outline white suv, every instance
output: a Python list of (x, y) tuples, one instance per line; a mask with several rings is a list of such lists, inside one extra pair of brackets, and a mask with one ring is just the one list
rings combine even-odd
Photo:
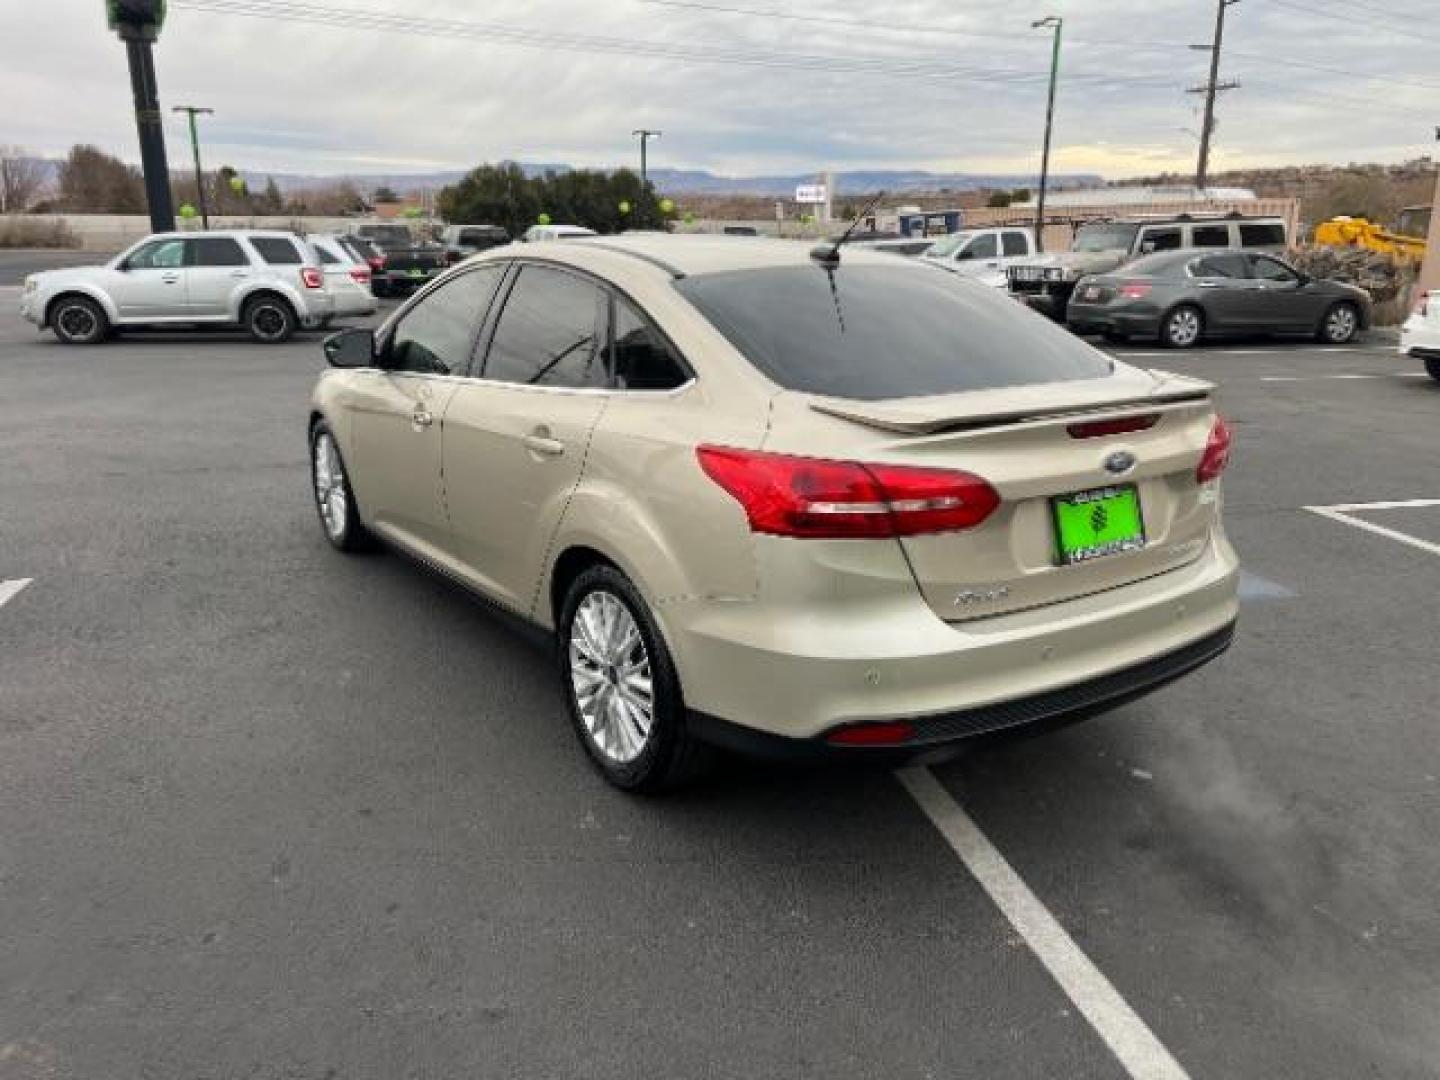
[(230, 231), (220, 232), (158, 234), (145, 239), (103, 266), (71, 268), (38, 273), (25, 278), (20, 314), (43, 329), (49, 328), (66, 344), (92, 344), (105, 340), (114, 329), (144, 326), (225, 325), (242, 327), (260, 343), (277, 344), (286, 340), (300, 327), (319, 328), (334, 315), (334, 302), (315, 251), (305, 242), (287, 232)]

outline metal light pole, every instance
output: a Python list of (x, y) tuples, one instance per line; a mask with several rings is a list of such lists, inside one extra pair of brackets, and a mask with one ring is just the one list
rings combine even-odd
[(144, 176), (152, 230), (156, 232), (174, 231), (175, 220), (152, 47), (164, 22), (166, 11), (166, 0), (106, 0), (108, 24), (126, 44), (134, 100)]
[(640, 139), (640, 173), (643, 189), (648, 180), (647, 165), (647, 144), (650, 139), (661, 136), (662, 132), (658, 130), (642, 129), (636, 129), (631, 133)]
[(191, 106), (177, 106), (171, 111), (188, 113), (188, 121), (193, 153), (196, 182), (203, 227), (207, 231), (209, 227), (208, 202), (205, 187), (196, 120), (197, 115), (214, 115), (214, 109)]
[(1044, 246), (1045, 210), (1053, 120), (1063, 24), (1062, 17), (1051, 16), (1032, 22), (1032, 28), (1053, 28), (1053, 42), (1040, 180), (1039, 185), (1035, 230), (1036, 250), (1043, 252)]

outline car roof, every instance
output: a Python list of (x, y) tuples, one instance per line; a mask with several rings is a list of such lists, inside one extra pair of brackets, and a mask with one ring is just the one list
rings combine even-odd
[[(817, 243), (813, 240), (794, 240), (716, 235), (635, 233), (616, 236), (600, 236), (582, 243), (555, 242), (545, 245), (543, 255), (585, 267), (597, 253), (630, 255), (665, 272), (687, 276), (776, 267), (814, 265), (810, 253)], [(842, 249), (842, 263), (852, 262), (890, 267), (910, 265), (883, 251), (848, 246)], [(531, 254), (526, 248), (493, 249), (493, 253)]]
[(282, 230), (230, 229), (210, 230), (178, 231), (151, 234), (146, 240), (192, 239), (217, 238), (280, 238), (296, 240), (304, 239), (292, 231)]

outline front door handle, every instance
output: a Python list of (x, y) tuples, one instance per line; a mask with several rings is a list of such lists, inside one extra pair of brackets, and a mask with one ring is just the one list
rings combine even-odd
[(1221, 287), (1219, 283), (1202, 281), (1197, 283), (1198, 287), (1204, 289), (1216, 289)]
[(180, 279), (178, 274), (164, 274), (161, 279), (163, 283), (170, 284), (177, 283)]
[(243, 270), (235, 270), (231, 271), (230, 276), (233, 278), (244, 278), (249, 276), (249, 271), (241, 269)]
[(564, 443), (544, 433), (534, 432), (523, 437), (523, 444), (531, 452), (538, 455), (548, 457), (557, 457), (563, 455), (565, 451)]

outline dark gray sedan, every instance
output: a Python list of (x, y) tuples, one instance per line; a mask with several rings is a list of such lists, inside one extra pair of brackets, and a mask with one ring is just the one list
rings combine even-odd
[(1087, 277), (1078, 282), (1067, 310), (1067, 322), (1077, 333), (1102, 333), (1111, 341), (1133, 337), (1158, 338), (1165, 346), (1187, 349), (1205, 338), (1262, 334), (1304, 334), (1334, 345), (1349, 343), (1370, 321), (1370, 298), (1364, 290), (1334, 281), (1313, 279), (1274, 256), (1256, 253), (1183, 250), (1145, 256), (1109, 274)]

